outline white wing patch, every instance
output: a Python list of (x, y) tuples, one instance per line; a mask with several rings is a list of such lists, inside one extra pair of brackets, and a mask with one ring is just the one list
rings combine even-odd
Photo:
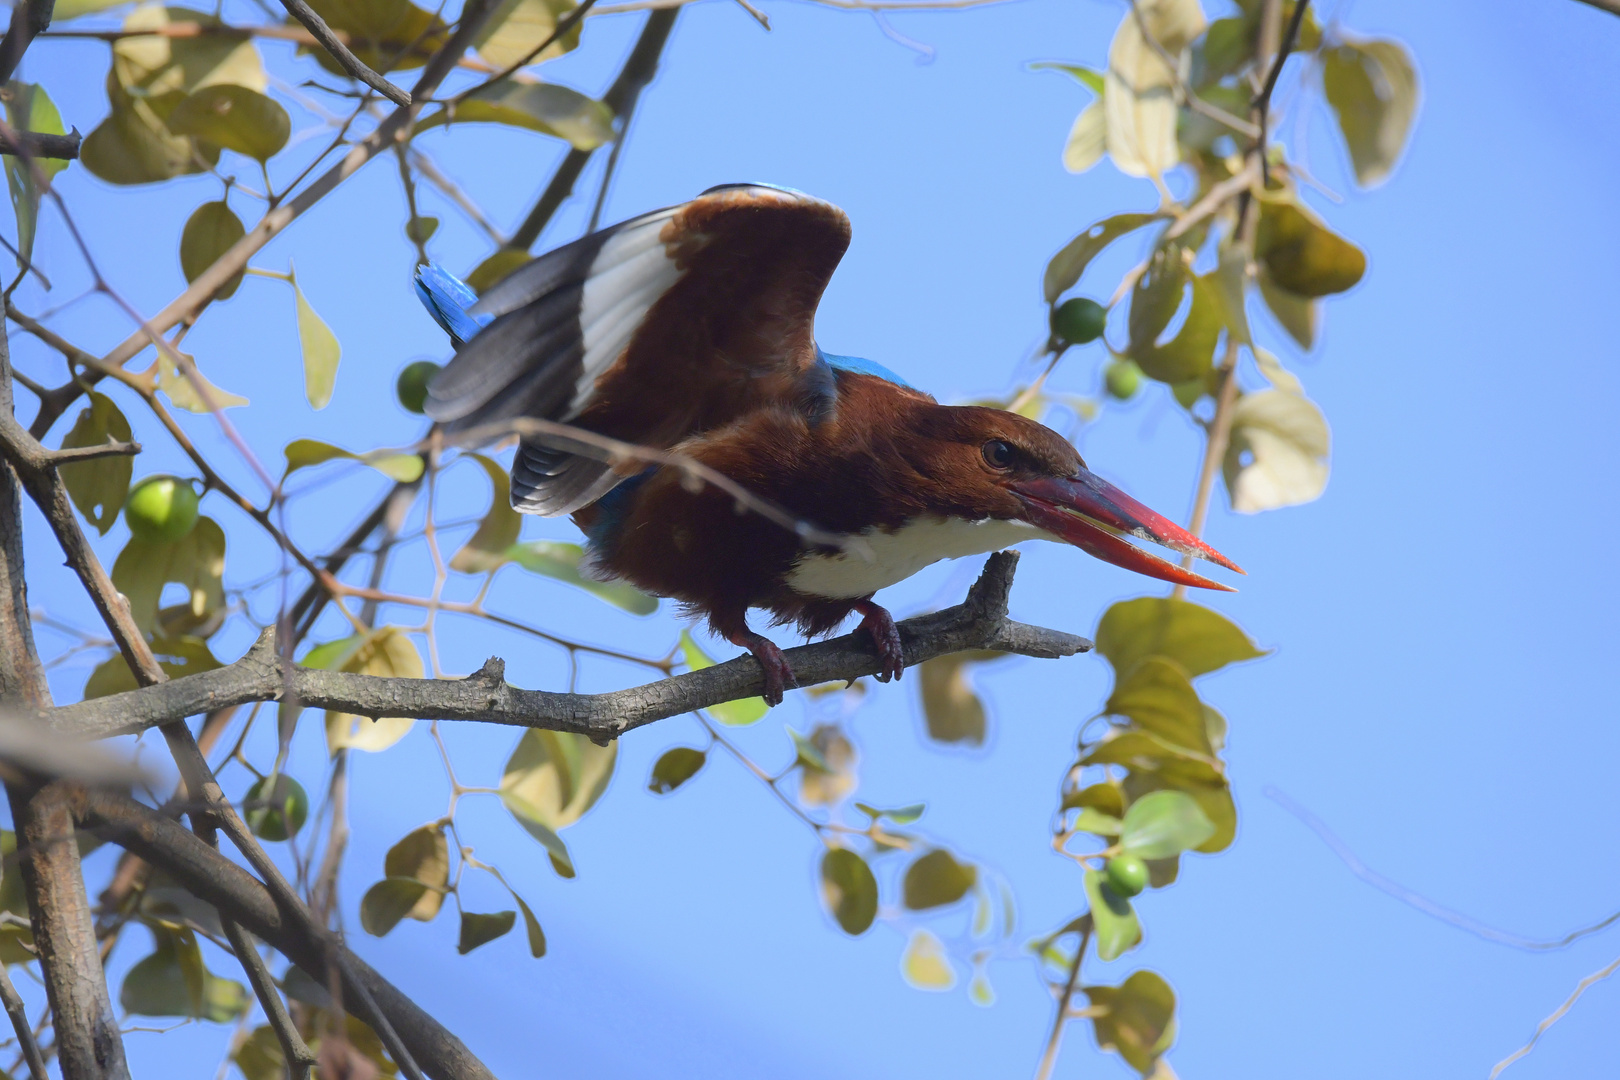
[(1022, 521), (991, 518), (976, 520), (930, 516), (912, 520), (897, 530), (869, 529), (859, 534), (872, 551), (870, 561), (857, 552), (812, 553), (802, 556), (786, 577), (787, 586), (800, 594), (829, 599), (852, 599), (866, 596), (896, 583), (941, 560), (996, 551), (1032, 538), (1062, 542), (1061, 538)]
[(579, 317), (583, 346), (582, 370), (565, 420), (579, 415), (589, 404), (598, 378), (620, 357), (651, 306), (681, 278), (683, 271), (667, 256), (660, 236), (669, 215), (659, 215), (634, 224), (609, 238), (593, 261), (583, 286)]

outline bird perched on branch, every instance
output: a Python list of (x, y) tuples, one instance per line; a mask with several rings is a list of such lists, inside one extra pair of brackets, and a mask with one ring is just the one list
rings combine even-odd
[(798, 192), (753, 183), (715, 187), (690, 202), (642, 215), (560, 247), (516, 270), (480, 297), (436, 266), (419, 269), (416, 290), (457, 344), (457, 355), (429, 385), (425, 411), (451, 434), (476, 428), (487, 435), (522, 417), (562, 422), (622, 441), (676, 453), (709, 467), (843, 543), (818, 543), (759, 514), (740, 513), (733, 497), (675, 467), (629, 463), (534, 435), (521, 439), (512, 465), (511, 502), (518, 511), (546, 516), (570, 515), (585, 533), (596, 570), (704, 613), (715, 632), (752, 653), (765, 671), (767, 701), (776, 705), (795, 678), (777, 646), (748, 626), (747, 611), (757, 607), (811, 635), (829, 632), (855, 612), (881, 659), (882, 678), (899, 677), (905, 662), (894, 622), (872, 595), (939, 560), (989, 552), (1032, 538), (1068, 542), (1104, 560), (1159, 579), (1205, 588), (1227, 588), (1140, 550), (1124, 538), (1131, 535), (1239, 570), (1205, 543), (1090, 472), (1068, 441), (1035, 421), (994, 408), (942, 405), (877, 364), (823, 352), (813, 335), (817, 303), (851, 239), (850, 221), (838, 207)]

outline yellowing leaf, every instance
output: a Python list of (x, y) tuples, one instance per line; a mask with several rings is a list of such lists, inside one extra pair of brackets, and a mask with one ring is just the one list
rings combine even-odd
[(450, 868), (447, 838), (443, 826), (431, 822), (414, 830), (391, 847), (385, 858), (385, 876), (390, 879), (407, 878), (420, 882), (427, 888), (417, 900), (403, 915), (419, 921), (430, 921), (439, 913), (449, 881)]
[[(724, 724), (738, 726), (754, 723), (766, 715), (768, 708), (763, 699), (758, 696), (738, 699), (710, 707), (707, 711)], [(716, 661), (706, 654), (687, 631), (683, 631), (680, 640), (680, 646), (685, 664), (692, 671), (699, 671), (714, 665)]]
[(928, 734), (933, 741), (949, 744), (982, 745), (986, 736), (987, 724), (985, 707), (968, 679), (968, 664), (996, 659), (1003, 654), (990, 651), (971, 651), (951, 654), (928, 661), (918, 667), (917, 675)]
[(1406, 145), (1419, 96), (1418, 79), (1410, 56), (1400, 44), (1385, 39), (1362, 42), (1346, 42), (1322, 53), (1324, 91), (1335, 112), (1360, 186), (1369, 187), (1385, 180)]
[(1202, 703), (1190, 682), (1187, 672), (1173, 661), (1161, 656), (1150, 656), (1140, 662), (1118, 682), (1106, 705), (1106, 711), (1111, 715), (1127, 717), (1139, 727), (1189, 751), (1211, 757), (1214, 751), (1209, 742)]
[(342, 349), (336, 336), (312, 308), (294, 278), (296, 317), (304, 368), (306, 396), (313, 409), (322, 409), (330, 402)]
[(1144, 970), (1133, 973), (1120, 987), (1095, 986), (1083, 988), (1091, 1004), (1100, 1013), (1092, 1018), (1098, 1047), (1119, 1053), (1132, 1068), (1150, 1080), (1161, 1080), (1166, 1071), (1159, 1059), (1173, 1043), (1175, 1032), (1175, 996), (1168, 984), (1154, 972)]
[(530, 907), (523, 898), (513, 892), (512, 896), (518, 905), (524, 918), (528, 943), (532, 957), (537, 959), (545, 956), (547, 950), (546, 941), (541, 925)]
[(258, 160), (265, 163), (286, 145), (290, 132), (290, 118), (281, 104), (254, 89), (232, 84), (218, 84), (197, 90), (175, 106), (166, 119), (166, 125), (175, 135), (187, 135)]
[(1300, 204), (1284, 200), (1263, 200), (1255, 242), (1256, 256), (1269, 275), (1273, 284), (1298, 296), (1312, 298), (1344, 291), (1354, 286), (1364, 274), (1367, 259), (1359, 248), (1335, 234)]
[[(1131, 176), (1161, 176), (1179, 162), (1180, 155), (1176, 137), (1178, 109), (1174, 96), (1174, 76), (1169, 67), (1144, 38), (1135, 14), (1127, 11), (1111, 44), (1103, 103), (1106, 111), (1108, 151), (1117, 168)], [(1155, 38), (1172, 56), (1178, 56), (1206, 25), (1198, 0), (1143, 0), (1139, 6), (1141, 15)]]
[[(384, 677), (420, 679), (424, 677), (424, 668), (419, 653), (406, 634), (396, 627), (384, 626), (364, 634), (319, 646), (304, 657), (302, 666)], [(391, 747), (410, 731), (415, 722), (413, 718), (370, 718), (328, 710), (326, 717), (327, 742), (332, 753), (344, 748), (378, 752)]]
[[(176, 407), (195, 413), (211, 413), (210, 403), (220, 409), (247, 406), (250, 400), (215, 386), (202, 375), (193, 358), (187, 357), (191, 362), (189, 374), (180, 371), (166, 352), (160, 352), (158, 359), (157, 388), (166, 394)], [(206, 392), (206, 398), (198, 389), (198, 382)]]
[(473, 535), (462, 548), (455, 553), (449, 564), (452, 570), (465, 573), (491, 572), (511, 560), (508, 551), (517, 540), (521, 529), (521, 517), (510, 505), (509, 475), (504, 467), (481, 454), (470, 454), (470, 458), (483, 468), (490, 482), (492, 491), (490, 508)]
[[(114, 523), (126, 497), (133, 471), (133, 459), (126, 454), (61, 465), (59, 471), (70, 496), (80, 513), (104, 536)], [(87, 394), (88, 404), (61, 443), (63, 449), (104, 445), (110, 441), (127, 442), (133, 437), (128, 421), (110, 398), (92, 391)]]
[(1330, 439), (1328, 426), (1319, 409), (1305, 397), (1277, 390), (1266, 390), (1242, 396), (1233, 408), (1231, 436), (1223, 470), (1233, 509), (1246, 514), (1309, 502), (1321, 496), (1329, 476)]
[(918, 989), (937, 991), (947, 991), (956, 984), (956, 975), (945, 953), (943, 945), (938, 937), (928, 930), (918, 929), (911, 935), (901, 960), (901, 973), (906, 982)]
[[(421, 67), (447, 40), (447, 26), (440, 17), (404, 0), (311, 0), (311, 6), (333, 29), (350, 35), (349, 47), (360, 60), (376, 71), (383, 72)], [(303, 48), (332, 74), (346, 75), (338, 62), (319, 46)]]
[[(527, 58), (531, 51), (552, 35), (560, 19), (576, 7), (574, 0), (504, 0), (490, 17), (487, 27), (475, 41), (473, 46), (486, 61), (498, 68), (504, 69)], [(528, 62), (536, 63), (556, 57), (577, 47), (580, 34), (580, 23), (576, 22), (574, 27)]]
[(284, 450), (287, 461), (284, 477), (299, 469), (315, 466), (336, 459), (352, 460), (366, 465), (402, 483), (409, 483), (419, 478), (425, 468), (419, 455), (374, 451), (363, 454), (357, 454), (329, 444), (309, 439), (298, 439), (288, 444)]
[(1271, 313), (1301, 348), (1307, 350), (1313, 347), (1320, 321), (1320, 301), (1290, 292), (1275, 283), (1268, 273), (1262, 272), (1259, 276), (1258, 282), (1261, 295)]
[[(189, 94), (208, 86), (235, 85), (262, 93), (268, 82), (253, 39), (220, 33), (205, 33), (192, 36), (133, 35), (119, 39), (113, 46), (113, 78), (136, 97), (151, 99), (180, 94)], [(125, 31), (158, 30), (175, 23), (195, 23), (212, 27), (222, 26), (220, 20), (201, 11), (143, 3), (124, 19)]]
[(1108, 659), (1118, 675), (1128, 675), (1145, 657), (1160, 655), (1173, 660), (1193, 678), (1232, 663), (1264, 656), (1238, 625), (1206, 606), (1172, 598), (1144, 597), (1113, 604), (1101, 618), (1095, 635), (1097, 651)]
[(213, 519), (203, 516), (186, 536), (174, 542), (152, 542), (131, 538), (115, 560), (111, 576), (113, 584), (128, 600), (131, 615), (137, 627), (144, 632), (151, 631), (157, 616), (160, 597), (165, 584), (180, 583), (189, 590), (191, 611), (198, 616), (218, 610), (225, 604), (222, 578), (227, 543), (223, 531)]
[(600, 747), (581, 735), (535, 729), (524, 733), (506, 764), (500, 784), (501, 801), (521, 826), (545, 846), (554, 858), (568, 867), (567, 876), (572, 876), (571, 860), (556, 833), (581, 818), (603, 794), (612, 776), (616, 760), (617, 742)]
[(842, 801), (856, 786), (854, 748), (841, 729), (834, 725), (817, 725), (807, 741), (812, 751), (808, 756), (801, 750), (800, 800), (806, 804), (814, 806), (832, 806)]
[(1107, 125), (1106, 104), (1100, 95), (1098, 100), (1091, 103), (1077, 116), (1066, 141), (1062, 156), (1062, 162), (1066, 170), (1072, 173), (1083, 173), (1098, 162), (1107, 150)]
[(457, 104), (453, 111), (442, 109), (417, 124), (416, 133), (448, 124), (474, 122), (504, 124), (566, 139), (575, 149), (590, 150), (614, 139), (613, 112), (604, 104), (567, 87), (545, 83), (522, 83), (508, 80), (480, 91)]
[[(188, 219), (181, 234), (180, 257), (182, 269), (188, 283), (194, 281), (245, 235), (245, 226), (224, 200), (202, 203)], [(213, 295), (216, 301), (226, 300), (234, 294), (243, 278), (243, 272), (239, 271)]]

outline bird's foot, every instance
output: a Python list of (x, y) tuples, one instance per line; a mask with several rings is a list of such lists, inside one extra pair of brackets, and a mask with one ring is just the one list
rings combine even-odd
[(891, 613), (867, 599), (855, 604), (855, 609), (864, 615), (858, 629), (864, 631), (871, 637), (882, 665), (876, 677), (883, 683), (900, 678), (905, 666), (901, 639)]
[(732, 643), (748, 649), (761, 666), (765, 681), (765, 688), (762, 697), (768, 705), (774, 707), (783, 701), (786, 689), (794, 688), (797, 684), (796, 676), (778, 646), (763, 635), (745, 629), (727, 637)]

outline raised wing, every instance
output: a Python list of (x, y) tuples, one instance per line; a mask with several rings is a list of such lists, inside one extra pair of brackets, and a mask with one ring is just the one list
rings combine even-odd
[[(662, 448), (771, 404), (816, 409), (830, 386), (814, 340), (814, 314), (821, 295), (850, 239), (849, 221), (837, 207), (797, 192), (758, 185), (730, 185), (710, 190), (691, 202), (647, 214), (566, 245), (515, 271), (466, 312), (469, 318), (493, 316), (495, 320), (470, 340), (430, 387), (425, 411), (453, 431), (523, 416), (565, 421), (623, 440)], [(549, 515), (565, 514), (593, 502), (625, 478), (602, 463), (524, 441), (514, 459), (512, 500), (520, 511)]]

